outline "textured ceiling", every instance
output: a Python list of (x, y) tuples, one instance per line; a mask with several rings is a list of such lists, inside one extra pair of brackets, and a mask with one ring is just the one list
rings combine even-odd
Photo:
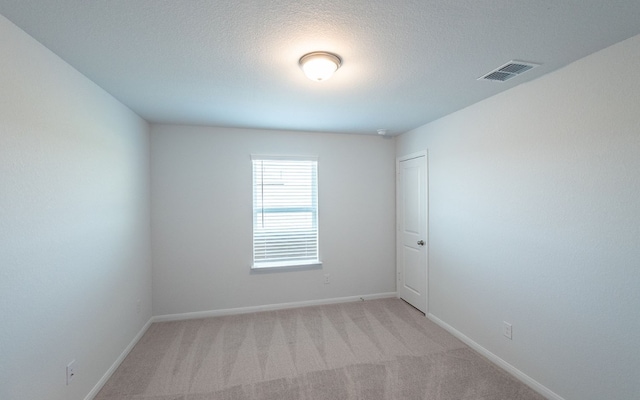
[[(607, 46), (640, 33), (640, 0), (444, 0), (238, 0), (234, 1), (190, 0), (0, 0), (0, 13), (150, 122), (375, 134), (377, 129), (388, 129), (390, 134), (399, 134), (556, 69)], [(320, 83), (309, 81), (298, 68), (298, 58), (304, 54), (318, 49), (340, 54), (344, 64), (331, 80)], [(513, 59), (543, 63), (537, 68), (504, 83), (477, 81), (476, 78)]]

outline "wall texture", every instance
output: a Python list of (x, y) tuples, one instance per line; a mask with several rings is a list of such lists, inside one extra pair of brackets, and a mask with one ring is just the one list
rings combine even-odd
[[(0, 398), (9, 400), (24, 399), (73, 400), (85, 397), (151, 317), (148, 124), (0, 15), (0, 191)], [(76, 377), (70, 386), (65, 386), (65, 365), (74, 358), (76, 362)]]
[[(161, 125), (153, 125), (151, 137), (152, 199), (153, 301), (154, 315), (216, 310), (388, 292), (395, 292), (394, 167), (394, 141), (379, 137)], [(284, 155), (317, 155), (319, 159), (319, 222), (322, 269), (256, 273), (249, 272), (252, 261), (252, 189), (251, 154)], [(331, 282), (328, 286), (323, 283), (323, 275), (329, 273)]]
[[(567, 400), (636, 399), (640, 390), (640, 347), (637, 340), (640, 327), (640, 77), (640, 35), (594, 54), (550, 75), (513, 89), (398, 137), (397, 155), (429, 149), (430, 177), (429, 312)], [(502, 336), (502, 321), (513, 323), (513, 341)]]

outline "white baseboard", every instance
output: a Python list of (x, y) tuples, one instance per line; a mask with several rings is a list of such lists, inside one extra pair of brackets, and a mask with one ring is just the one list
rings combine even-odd
[(124, 360), (129, 353), (146, 332), (151, 325), (153, 321), (153, 317), (152, 316), (134, 338), (115, 361), (107, 371), (93, 388), (87, 395), (84, 400), (92, 400), (98, 393), (116, 370)]
[(314, 300), (284, 303), (236, 308), (204, 311), (161, 315), (152, 317), (152, 322), (161, 322), (205, 318), (228, 315), (244, 314), (248, 313), (286, 309), (331, 304), (342, 303), (386, 298), (397, 297), (397, 292), (383, 293), (335, 298)]
[(515, 367), (491, 352), (448, 324), (432, 314), (430, 312), (426, 317), (447, 331), (470, 347), (495, 364), (543, 396), (551, 400), (564, 400), (563, 398), (546, 387), (534, 379), (530, 377)]

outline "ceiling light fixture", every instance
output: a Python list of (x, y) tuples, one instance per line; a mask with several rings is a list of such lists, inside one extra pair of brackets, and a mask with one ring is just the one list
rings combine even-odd
[(299, 62), (300, 67), (308, 78), (314, 81), (323, 81), (329, 79), (333, 74), (341, 65), (341, 61), (340, 57), (334, 54), (326, 52), (314, 52), (303, 55), (300, 59)]

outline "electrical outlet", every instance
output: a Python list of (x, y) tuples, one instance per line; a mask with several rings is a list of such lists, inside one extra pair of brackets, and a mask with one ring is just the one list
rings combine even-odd
[(66, 367), (66, 385), (68, 385), (72, 382), (75, 377), (75, 360), (72, 360)]
[(512, 340), (512, 325), (509, 323), (505, 321), (503, 321), (503, 335), (509, 339)]
[(141, 300), (139, 299), (137, 299), (136, 306), (136, 310), (138, 314), (141, 312)]
[(324, 277), (324, 284), (329, 284), (330, 282), (330, 276), (329, 274), (325, 274)]

